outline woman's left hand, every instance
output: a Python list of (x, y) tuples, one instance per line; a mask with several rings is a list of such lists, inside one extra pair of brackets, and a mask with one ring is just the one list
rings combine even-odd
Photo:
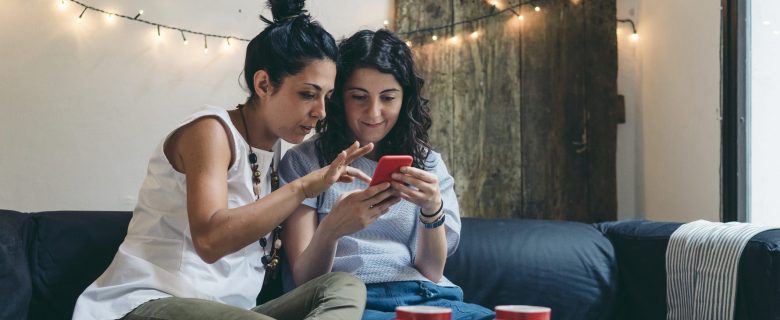
[(393, 180), (390, 185), (398, 192), (400, 197), (419, 206), (424, 213), (433, 213), (439, 210), (441, 203), (441, 196), (439, 188), (439, 182), (437, 176), (432, 173), (416, 168), (409, 166), (401, 167), (401, 173), (393, 173), (391, 176)]

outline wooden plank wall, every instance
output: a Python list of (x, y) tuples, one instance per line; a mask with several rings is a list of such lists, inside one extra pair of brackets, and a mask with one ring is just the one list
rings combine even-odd
[[(537, 13), (531, 6), (521, 6), (522, 21), (508, 13), (471, 24), (456, 26), (452, 32), (437, 31), (439, 41), (431, 41), (431, 32), (410, 37), (420, 74), (426, 79), (425, 94), (431, 101), (434, 123), (431, 134), (434, 148), (441, 153), (455, 180), (463, 216), (533, 218), (591, 222), (616, 219), (616, 192), (615, 169), (617, 110), (617, 50), (614, 0), (548, 0), (536, 2), (543, 9)], [(491, 7), (481, 0), (396, 0), (396, 28), (399, 33), (474, 18), (491, 12)], [(499, 1), (499, 9), (518, 1)], [(454, 34), (459, 36), (455, 42), (448, 39)], [(479, 34), (475, 40), (469, 35), (475, 31)]]

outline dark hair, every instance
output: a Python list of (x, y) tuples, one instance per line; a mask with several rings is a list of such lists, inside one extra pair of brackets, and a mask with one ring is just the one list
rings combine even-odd
[(261, 16), (261, 20), (268, 23), (267, 27), (250, 41), (247, 47), (244, 71), (244, 78), (250, 93), (249, 101), (257, 96), (253, 84), (254, 74), (259, 70), (265, 70), (268, 74), (272, 85), (277, 88), (282, 84), (284, 77), (298, 73), (312, 60), (326, 58), (335, 62), (337, 58), (337, 48), (334, 38), (309, 16), (304, 9), (305, 0), (269, 0), (268, 5), (272, 11), (273, 21)]
[(414, 64), (412, 52), (405, 43), (388, 30), (381, 29), (377, 31), (363, 30), (342, 41), (339, 45), (340, 56), (337, 62), (337, 73), (335, 86), (332, 97), (326, 105), (327, 118), (316, 125), (319, 136), (315, 143), (319, 151), (328, 163), (353, 142), (347, 125), (343, 104), (343, 86), (357, 68), (372, 68), (384, 73), (393, 75), (402, 88), (403, 96), (401, 108), (397, 122), (387, 135), (376, 146), (380, 156), (389, 154), (408, 155), (413, 156), (413, 167), (426, 169), (425, 162), (431, 149), (429, 140), (428, 131), (432, 124), (428, 101), (420, 95), (425, 80), (418, 76)]

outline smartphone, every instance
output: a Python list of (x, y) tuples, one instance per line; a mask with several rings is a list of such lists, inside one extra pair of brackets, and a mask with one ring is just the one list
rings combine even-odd
[(374, 172), (372, 179), (369, 186), (372, 186), (386, 182), (392, 181), (391, 174), (396, 172), (400, 172), (400, 167), (409, 166), (413, 163), (413, 158), (408, 155), (385, 155), (380, 158), (376, 169)]

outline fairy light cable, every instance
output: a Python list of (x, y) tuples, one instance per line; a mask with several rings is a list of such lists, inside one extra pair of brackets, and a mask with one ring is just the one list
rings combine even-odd
[(84, 9), (79, 17), (81, 18), (87, 10), (108, 14), (112, 14), (116, 17), (147, 24), (159, 28), (163, 28), (192, 34), (201, 35), (205, 37), (221, 38), (224, 39), (231, 38), (238, 41), (249, 42), (249, 39), (233, 36), (216, 34), (201, 32), (183, 28), (162, 24), (139, 18), (145, 13), (141, 10), (134, 16), (130, 16), (118, 13), (109, 12), (99, 8), (91, 6), (77, 0), (68, 0), (68, 1), (81, 5)]

